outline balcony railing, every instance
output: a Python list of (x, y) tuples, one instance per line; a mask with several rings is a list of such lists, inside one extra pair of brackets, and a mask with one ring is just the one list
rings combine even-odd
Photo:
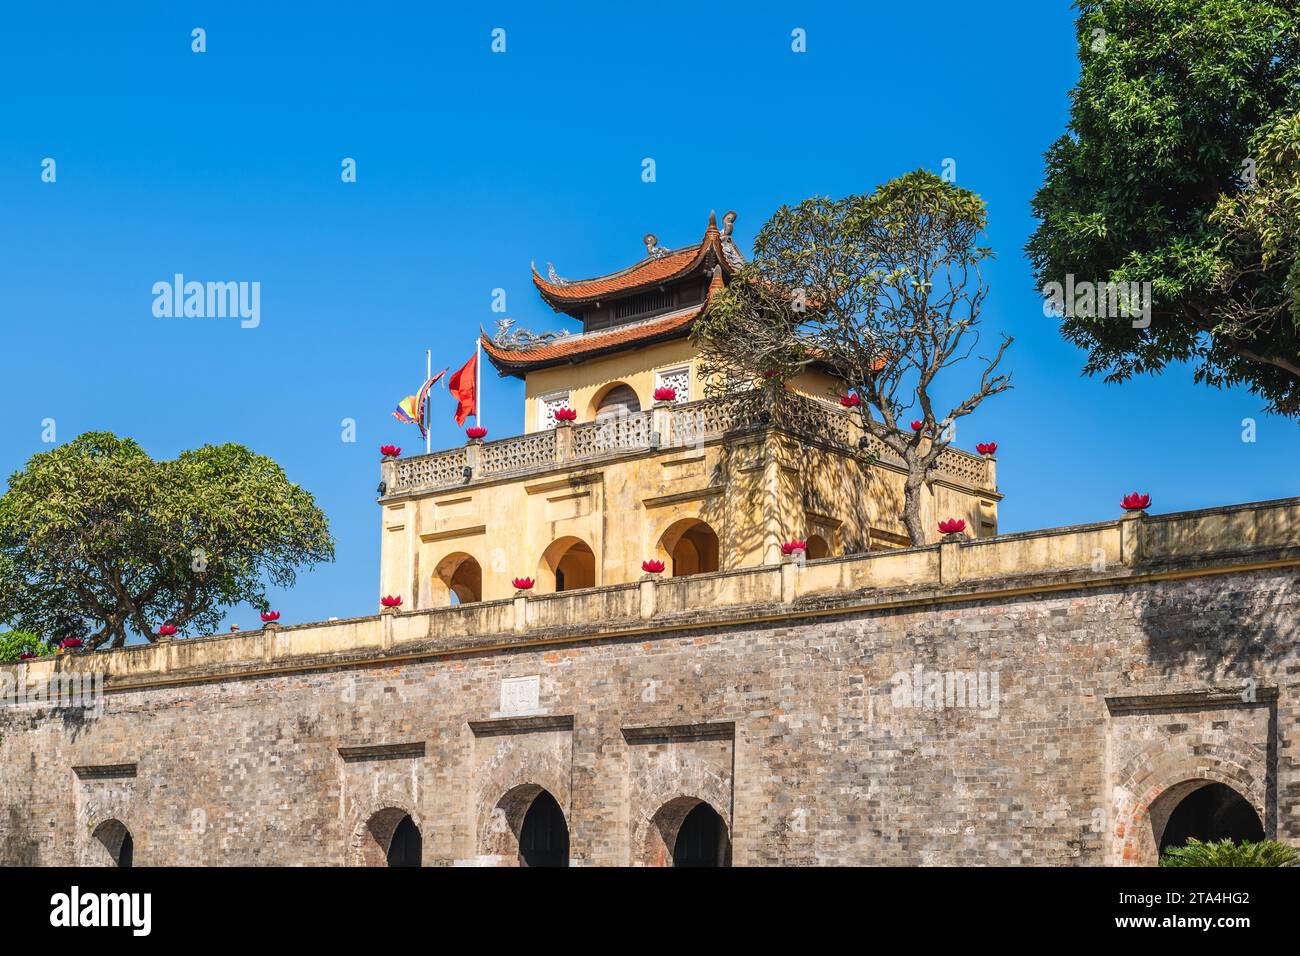
[[(787, 391), (774, 406), (746, 398), (714, 398), (695, 402), (667, 405), (591, 423), (556, 428), (394, 461), (386, 490), (389, 495), (454, 488), (482, 479), (523, 475), (576, 463), (664, 448), (687, 447), (719, 439), (728, 434), (758, 427), (774, 426), (793, 435), (853, 452), (863, 449), (882, 462), (901, 466), (901, 459), (874, 435), (862, 442), (864, 432), (855, 414)], [(994, 490), (992, 462), (952, 447), (940, 456), (936, 475), (972, 488)]]

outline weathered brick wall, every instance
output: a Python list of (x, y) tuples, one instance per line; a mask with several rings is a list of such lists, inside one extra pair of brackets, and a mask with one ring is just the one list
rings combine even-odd
[[(590, 865), (662, 862), (673, 823), (696, 798), (714, 805), (731, 831), (734, 864), (1089, 864), (1151, 861), (1155, 847), (1145, 809), (1187, 779), (1211, 779), (1231, 784), (1257, 808), (1269, 833), (1300, 844), (1300, 768), (1295, 761), (1300, 593), (1293, 567), (975, 599), (965, 602), (785, 620), (257, 677), (240, 677), (108, 693), (102, 717), (0, 713), (0, 863), (102, 862), (96, 827), (116, 818), (134, 835), (136, 864), (343, 864), (382, 861), (375, 849), (405, 811), (422, 829), (424, 863), (512, 862), (520, 817), (538, 786), (551, 791), (569, 820), (572, 860)], [(927, 675), (961, 671), (974, 676), (973, 707), (926, 706)], [(537, 701), (502, 711), (502, 679), (539, 677)], [(132, 763), (136, 771), (82, 771)], [(920, 708), (911, 693), (920, 667)]]

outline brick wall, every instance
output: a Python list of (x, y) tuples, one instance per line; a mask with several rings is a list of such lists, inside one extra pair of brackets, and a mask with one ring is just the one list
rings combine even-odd
[[(265, 674), (232, 673), (139, 686), (110, 683), (101, 717), (0, 709), (0, 864), (96, 863), (109, 857), (96, 832), (117, 819), (133, 834), (135, 864), (354, 864), (382, 862), (385, 835), (408, 812), (422, 830), (425, 865), (515, 863), (521, 816), (541, 786), (553, 794), (569, 823), (571, 859), (584, 865), (660, 864), (670, 855), (674, 828), (699, 799), (713, 806), (729, 829), (735, 865), (1035, 863), (1073, 865), (1153, 861), (1156, 847), (1148, 809), (1161, 825), (1162, 797), (1192, 779), (1226, 782), (1256, 806), (1268, 833), (1300, 845), (1300, 768), (1295, 763), (1300, 588), (1292, 565), (1003, 593), (990, 585), (967, 599), (814, 615), (788, 608), (776, 619), (567, 641)], [(534, 677), (513, 687), (503, 709), (502, 680)]]

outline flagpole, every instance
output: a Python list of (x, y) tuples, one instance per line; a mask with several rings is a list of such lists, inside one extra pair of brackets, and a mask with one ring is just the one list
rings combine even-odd
[[(425, 430), (426, 448), (426, 454), (431, 453), (431, 430), (429, 427), (429, 417), (428, 413), (430, 403), (426, 402), (425, 414), (421, 417), (424, 419), (421, 423)], [(426, 383), (431, 376), (431, 350), (426, 348)]]
[(475, 413), (476, 425), (481, 426), (481, 408), (483, 401), (481, 389), (481, 334), (476, 339), (475, 370), (476, 374), (475, 391)]

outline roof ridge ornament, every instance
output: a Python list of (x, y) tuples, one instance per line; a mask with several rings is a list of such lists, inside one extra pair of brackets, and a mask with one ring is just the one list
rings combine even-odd
[(555, 340), (568, 337), (570, 333), (566, 330), (538, 333), (534, 333), (524, 328), (515, 328), (515, 319), (503, 318), (496, 321), (496, 332), (493, 338), (494, 344), (517, 350), (526, 350), (541, 347)]
[(548, 262), (547, 267), (548, 277), (550, 282), (555, 285), (562, 286), (566, 286), (570, 284), (570, 280), (565, 279), (557, 275), (552, 263)]
[(738, 215), (734, 210), (730, 210), (724, 214), (722, 221), (723, 223), (723, 235), (729, 238), (732, 234), (733, 227)]
[(669, 254), (669, 250), (667, 250), (658, 244), (658, 238), (652, 233), (647, 233), (643, 238), (648, 257), (653, 258), (660, 258)]

